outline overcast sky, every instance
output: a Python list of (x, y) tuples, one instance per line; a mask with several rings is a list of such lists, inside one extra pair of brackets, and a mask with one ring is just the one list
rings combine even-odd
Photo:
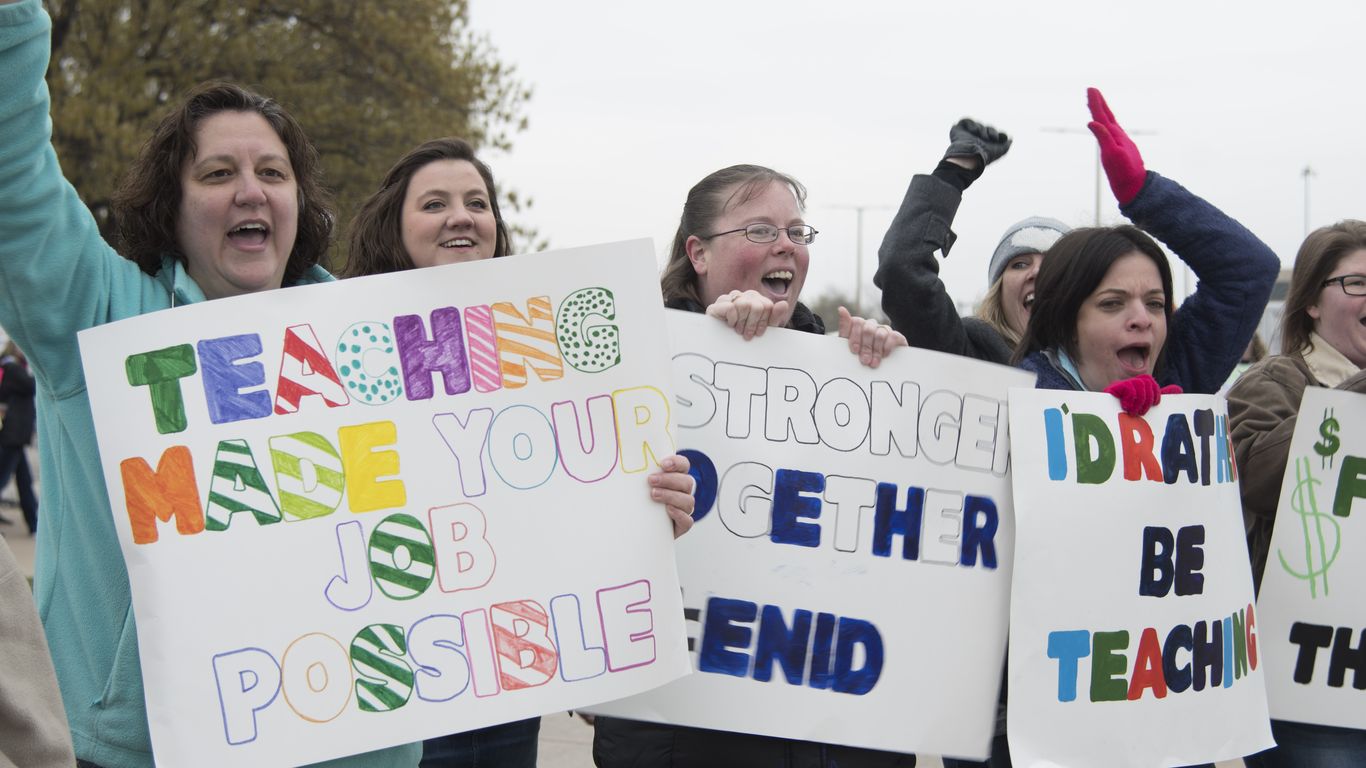
[[(984, 292), (986, 262), (1004, 228), (1029, 214), (1051, 215), (1078, 226), (1094, 217), (1095, 144), (1086, 126), (1085, 87), (1100, 87), (1122, 125), (1133, 130), (1148, 167), (1175, 179), (1243, 222), (1271, 246), (1288, 267), (1305, 232), (1305, 166), (1310, 167), (1310, 226), (1366, 215), (1361, 205), (1366, 187), (1365, 2), (1220, 2), (1045, 0), (1026, 3), (761, 0), (646, 2), (639, 0), (471, 0), (471, 21), (535, 91), (526, 111), (530, 127), (513, 137), (513, 150), (487, 154), (500, 184), (531, 196), (535, 205), (517, 218), (560, 247), (651, 236), (662, 265), (688, 189), (709, 172), (737, 162), (764, 164), (793, 174), (810, 188), (807, 221), (819, 229), (803, 298), (812, 299), (829, 287), (854, 292), (856, 260), (861, 256), (868, 295), (879, 242), (913, 174), (932, 171), (947, 143), (948, 127), (968, 115), (1009, 132), (1015, 146), (968, 190), (954, 227), (960, 238), (943, 272), (957, 299), (974, 302)], [(1100, 206), (1104, 224), (1123, 221), (1107, 185)], [(853, 206), (867, 206), (860, 252)]]

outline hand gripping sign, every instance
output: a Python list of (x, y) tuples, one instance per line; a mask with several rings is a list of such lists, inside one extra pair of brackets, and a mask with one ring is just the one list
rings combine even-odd
[(917, 349), (898, 349), (875, 370), (861, 366), (840, 340), (776, 328), (748, 343), (709, 316), (670, 313), (680, 442), (698, 480), (696, 527), (679, 542), (679, 563), (695, 675), (599, 711), (638, 719), (888, 750), (985, 757), (992, 734), (1003, 652), (1013, 534), (1005, 402), (1007, 387), (1031, 384), (1032, 376), (1021, 371)]

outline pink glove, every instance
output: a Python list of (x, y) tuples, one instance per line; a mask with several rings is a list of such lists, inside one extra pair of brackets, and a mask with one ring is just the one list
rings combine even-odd
[(1163, 394), (1174, 395), (1183, 393), (1179, 385), (1169, 385), (1160, 388), (1152, 376), (1144, 374), (1112, 383), (1104, 391), (1118, 398), (1123, 411), (1133, 416), (1142, 416), (1152, 407), (1158, 405)]
[(1098, 142), (1103, 166), (1114, 195), (1121, 205), (1125, 205), (1134, 199), (1142, 188), (1147, 174), (1139, 150), (1117, 122), (1100, 92), (1094, 88), (1087, 88), (1088, 104), (1093, 120), (1087, 124)]

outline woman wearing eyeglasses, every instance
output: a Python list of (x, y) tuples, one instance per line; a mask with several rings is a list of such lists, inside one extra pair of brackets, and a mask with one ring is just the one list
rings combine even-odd
[[(809, 263), (809, 246), (819, 232), (803, 221), (806, 190), (795, 178), (762, 166), (736, 165), (712, 173), (690, 189), (661, 284), (667, 307), (706, 313), (727, 323), (747, 339), (760, 335), (771, 325), (808, 332), (825, 334), (824, 321), (798, 301)], [(840, 332), (864, 364), (874, 367), (895, 347), (906, 345), (905, 337), (883, 324), (851, 316), (841, 307)]]
[[(761, 166), (737, 165), (710, 174), (690, 190), (661, 282), (666, 306), (715, 316), (749, 340), (773, 326), (820, 334), (826, 332), (822, 320), (798, 300), (807, 272), (810, 244), (818, 232), (802, 219), (806, 188), (791, 176)], [(757, 735), (598, 717), (595, 723), (593, 758), (599, 768), (633, 768), (644, 765), (689, 768), (835, 766), (842, 768), (912, 768), (916, 756)], [(897, 346), (906, 346), (906, 339), (883, 324), (851, 316), (841, 308), (841, 334), (865, 365), (875, 366)]]
[[(1275, 514), (1301, 399), (1307, 387), (1316, 386), (1366, 393), (1366, 285), (1366, 221), (1347, 220), (1313, 231), (1299, 247), (1282, 318), (1282, 354), (1268, 357), (1248, 370), (1228, 394), (1232, 440), (1238, 461), (1243, 508), (1254, 578), (1259, 587), (1267, 560)], [(1366, 765), (1366, 731), (1272, 720), (1272, 730), (1278, 747), (1244, 759), (1249, 768), (1329, 768)]]

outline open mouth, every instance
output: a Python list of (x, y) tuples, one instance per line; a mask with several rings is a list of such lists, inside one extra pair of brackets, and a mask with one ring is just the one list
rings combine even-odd
[(1116, 354), (1122, 367), (1134, 375), (1144, 374), (1149, 372), (1148, 362), (1152, 347), (1146, 344), (1136, 344), (1120, 348)]
[(263, 245), (266, 241), (270, 231), (268, 226), (259, 222), (251, 222), (239, 225), (229, 230), (227, 236), (230, 241), (237, 245), (254, 247)]
[(1030, 311), (1035, 300), (1035, 293), (1032, 291), (1026, 294), (1023, 300), (1023, 306), (1026, 311)]
[(439, 246), (443, 248), (464, 248), (473, 247), (474, 243), (470, 238), (459, 237), (440, 243)]
[(793, 280), (793, 272), (790, 270), (774, 270), (764, 275), (761, 280), (762, 284), (772, 293), (779, 296), (786, 296)]

